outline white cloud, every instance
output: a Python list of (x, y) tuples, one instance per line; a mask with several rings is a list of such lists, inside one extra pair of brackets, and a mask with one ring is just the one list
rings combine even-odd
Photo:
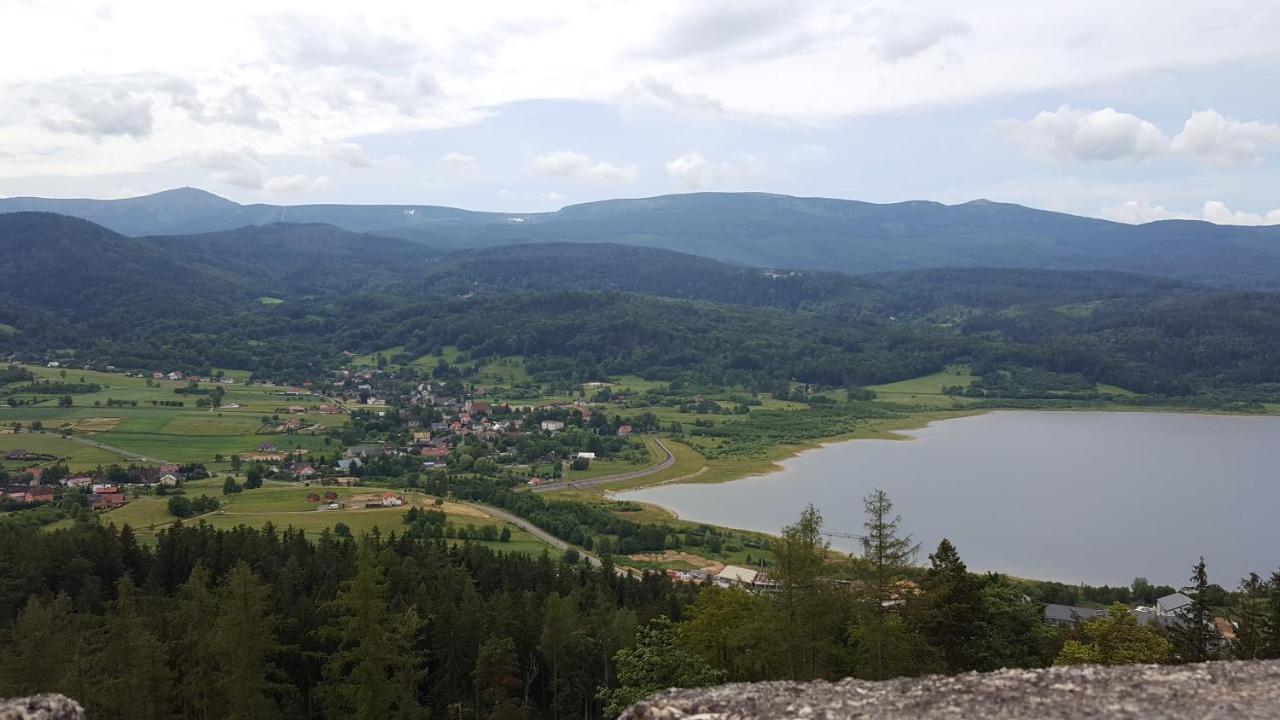
[(313, 177), (305, 174), (296, 174), (292, 175), (272, 177), (266, 180), (262, 187), (268, 192), (274, 194), (294, 194), (304, 190), (322, 187), (328, 184), (329, 180), (326, 176)]
[(47, 129), (57, 132), (67, 132), (95, 136), (128, 136), (138, 139), (150, 134), (153, 127), (152, 98), (121, 90), (111, 93), (105, 93), (86, 96), (72, 93), (64, 102), (64, 114), (58, 117), (46, 118), (43, 124)]
[(1182, 131), (1174, 139), (1172, 145), (1173, 150), (1194, 155), (1217, 163), (1235, 163), (1255, 161), (1260, 158), (1263, 148), (1280, 146), (1280, 125), (1257, 122), (1243, 122), (1228, 118), (1213, 109), (1194, 112), (1186, 122)]
[(267, 114), (267, 107), (263, 99), (244, 86), (236, 86), (230, 90), (222, 100), (221, 107), (208, 117), (220, 122), (268, 131), (274, 131), (280, 128), (279, 123)]
[(184, 159), (201, 168), (212, 171), (211, 178), (217, 182), (248, 189), (259, 190), (264, 186), (266, 170), (265, 164), (254, 150), (247, 148), (239, 150), (223, 149), (219, 150), (199, 151), (187, 154)]
[(1106, 219), (1131, 224), (1139, 224), (1161, 220), (1178, 219), (1198, 219), (1195, 215), (1171, 211), (1160, 205), (1153, 205), (1145, 201), (1130, 200), (1116, 206), (1106, 207), (1101, 210), (1100, 216)]
[(548, 200), (554, 202), (562, 202), (567, 200), (567, 196), (558, 192), (552, 191), (545, 193), (544, 197)]
[(893, 29), (884, 36), (879, 43), (877, 53), (881, 60), (891, 63), (896, 63), (917, 56), (951, 38), (970, 34), (974, 30), (968, 23), (956, 18), (930, 18), (917, 25), (894, 24)]
[(1134, 115), (1109, 108), (1098, 110), (1083, 110), (1062, 106), (1056, 112), (1043, 111), (1029, 121), (1007, 120), (997, 123), (997, 129), (1007, 138), (1032, 153), (1083, 161), (1136, 160), (1166, 153), (1189, 156), (1221, 164), (1250, 162), (1260, 159), (1265, 148), (1280, 147), (1280, 125), (1252, 121), (1246, 122), (1231, 119), (1212, 109), (1194, 111), (1186, 121), (1181, 132), (1171, 138), (1150, 122)]
[(1132, 114), (1119, 112), (1112, 108), (1088, 111), (1062, 106), (1056, 112), (1042, 111), (1029, 121), (1009, 120), (998, 123), (997, 127), (1007, 138), (1033, 153), (1084, 161), (1099, 161), (1144, 158), (1164, 152), (1171, 142), (1155, 125)]
[(477, 166), (477, 157), (459, 152), (448, 152), (440, 157), (439, 162), (442, 167), (449, 171), (457, 173), (464, 173), (472, 171)]
[(703, 190), (715, 184), (717, 176), (717, 168), (700, 153), (695, 151), (665, 162), (667, 174), (684, 187), (693, 190)]
[(580, 152), (564, 150), (558, 150), (535, 157), (533, 162), (534, 168), (541, 174), (597, 183), (622, 184), (634, 182), (639, 174), (636, 165), (618, 166), (602, 161), (595, 161), (591, 156)]
[(635, 83), (618, 95), (619, 99), (625, 103), (635, 102), (667, 110), (705, 114), (718, 114), (724, 111), (723, 104), (716, 98), (708, 94), (695, 92), (684, 92), (668, 82), (650, 78)]
[(1130, 200), (1119, 205), (1103, 208), (1099, 215), (1106, 219), (1132, 224), (1138, 224), (1169, 219), (1201, 220), (1222, 225), (1267, 225), (1280, 224), (1280, 208), (1262, 214), (1231, 210), (1222, 201), (1210, 200), (1205, 202), (1199, 214), (1169, 210), (1161, 205), (1154, 205), (1146, 201)]
[(1269, 225), (1280, 224), (1280, 208), (1268, 212), (1264, 214), (1259, 214), (1230, 210), (1223, 202), (1210, 200), (1205, 202), (1203, 209), (1203, 216), (1205, 220), (1219, 224), (1242, 225)]
[(342, 142), (334, 145), (330, 150), (329, 154), (331, 158), (345, 162), (349, 167), (356, 168), (370, 167), (373, 163), (360, 144), (352, 142)]

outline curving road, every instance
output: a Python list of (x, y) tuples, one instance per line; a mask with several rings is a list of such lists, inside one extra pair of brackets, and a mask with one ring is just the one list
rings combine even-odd
[(585, 489), (620, 482), (638, 479), (666, 470), (675, 464), (675, 457), (660, 438), (655, 438), (655, 442), (666, 456), (662, 461), (657, 464), (638, 470), (620, 473), (567, 483), (553, 483), (532, 488), (532, 492), (539, 493), (553, 492), (570, 489)]
[(499, 508), (487, 504), (468, 502), (470, 504), (499, 519), (517, 526), (541, 540), (563, 552), (571, 548), (577, 550), (592, 565), (598, 567), (603, 563), (596, 556), (561, 539), (554, 536), (525, 519)]

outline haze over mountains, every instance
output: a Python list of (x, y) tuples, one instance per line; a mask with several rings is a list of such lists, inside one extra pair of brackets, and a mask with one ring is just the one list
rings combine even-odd
[(513, 214), (470, 211), (447, 207), (399, 205), (242, 205), (198, 189), (184, 188), (123, 200), (0, 199), (0, 212), (43, 211), (83, 218), (130, 236), (206, 233), (274, 223), (321, 223), (356, 232), (415, 241), (441, 252), (525, 243), (560, 242), (608, 242), (668, 249), (746, 266), (833, 271), (854, 274), (940, 267), (1005, 267), (1078, 270), (1111, 270), (1247, 286), (1275, 287), (1280, 277), (1280, 227), (1227, 226), (1195, 221), (1161, 221), (1137, 226), (980, 200), (951, 206), (923, 201), (886, 204), (753, 193), (700, 193), (585, 203), (549, 213)]

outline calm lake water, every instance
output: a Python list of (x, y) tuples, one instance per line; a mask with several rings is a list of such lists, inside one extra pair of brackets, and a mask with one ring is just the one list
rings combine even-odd
[[(1185, 583), (1198, 556), (1205, 556), (1211, 581), (1232, 589), (1250, 569), (1266, 576), (1280, 564), (1280, 418), (1119, 412), (999, 412), (944, 421), (908, 433), (914, 441), (856, 440), (831, 444), (784, 461), (782, 472), (721, 484), (667, 485), (617, 496), (665, 506), (686, 519), (771, 533), (794, 521), (809, 502), (821, 509), (827, 531), (862, 533), (864, 495), (878, 487), (888, 492), (903, 520), (903, 528), (921, 542), (921, 562), (943, 536), (951, 539), (970, 568), (1068, 582), (1127, 584), (1136, 576), (1177, 586)], [(857, 541), (832, 537), (834, 548), (857, 550)]]

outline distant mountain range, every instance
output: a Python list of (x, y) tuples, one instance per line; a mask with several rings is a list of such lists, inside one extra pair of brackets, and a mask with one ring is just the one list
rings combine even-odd
[(432, 206), (394, 205), (242, 205), (198, 189), (184, 188), (123, 200), (0, 199), (0, 212), (43, 211), (83, 218), (122, 234), (134, 236), (206, 233), (274, 223), (325, 224), (353, 232), (412, 241), (439, 253), (528, 243), (614, 243), (668, 249), (745, 266), (828, 271), (857, 274), (945, 267), (991, 267), (1117, 271), (1266, 288), (1280, 287), (1280, 227), (1221, 226), (1198, 221), (1163, 221), (1136, 226), (986, 201), (949, 205), (923, 201), (886, 204), (753, 193), (701, 193), (586, 203), (547, 213), (491, 213)]

